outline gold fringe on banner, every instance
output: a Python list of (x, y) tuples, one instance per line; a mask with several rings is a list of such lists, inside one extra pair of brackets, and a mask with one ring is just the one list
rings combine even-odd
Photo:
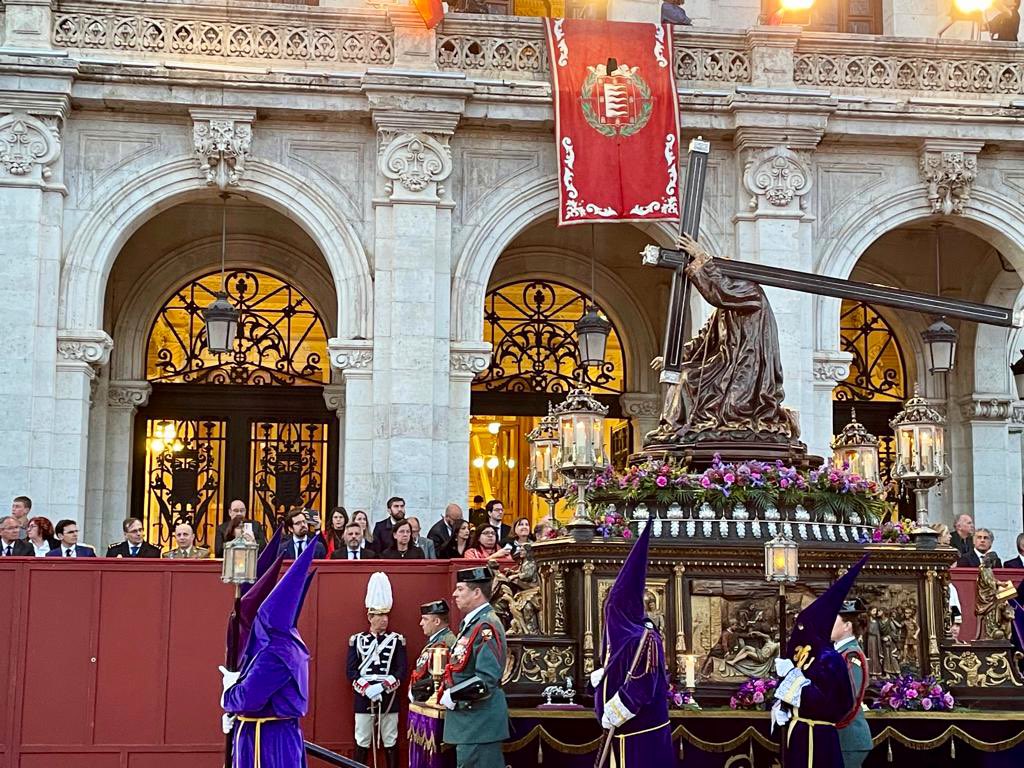
[(416, 745), (429, 754), (434, 755), (437, 750), (436, 738), (433, 734), (422, 732), (417, 729), (410, 723), (407, 733), (408, 743)]
[[(891, 726), (887, 726), (883, 731), (873, 738), (873, 746), (877, 746), (884, 741), (891, 739), (906, 747), (916, 750), (930, 750), (943, 745), (947, 741), (958, 738), (974, 749), (985, 752), (998, 752), (1013, 748), (1024, 742), (1024, 729), (1013, 737), (1002, 741), (992, 742), (985, 742), (970, 735), (958, 726), (950, 726), (941, 734), (933, 739), (919, 740), (912, 739), (901, 733)], [(891, 761), (891, 743), (889, 747), (890, 761)]]

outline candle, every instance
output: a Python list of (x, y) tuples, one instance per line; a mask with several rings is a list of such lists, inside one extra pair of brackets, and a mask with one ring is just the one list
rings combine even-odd
[(446, 662), (446, 650), (443, 648), (434, 648), (431, 652), (431, 674), (435, 676), (443, 675)]
[(696, 657), (692, 654), (687, 654), (685, 657), (685, 677), (686, 687), (691, 690), (695, 688), (695, 675)]
[(587, 463), (587, 456), (586, 452), (587, 438), (585, 425), (581, 420), (575, 423), (575, 456), (577, 464), (583, 464)]

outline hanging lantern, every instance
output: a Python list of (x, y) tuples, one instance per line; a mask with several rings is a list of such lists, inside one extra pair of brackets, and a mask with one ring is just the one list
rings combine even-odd
[(575, 324), (575, 331), (577, 336), (581, 366), (599, 366), (604, 365), (607, 342), (611, 329), (611, 324), (597, 312), (594, 306), (590, 305), (587, 311)]
[(1011, 365), (1011, 372), (1013, 376), (1017, 394), (1019, 399), (1024, 399), (1024, 350), (1021, 350), (1021, 357)]
[(948, 373), (955, 367), (958, 338), (958, 332), (942, 318), (938, 318), (921, 334), (926, 350), (929, 372), (934, 373)]
[(833, 464), (838, 467), (847, 466), (851, 472), (857, 474), (866, 481), (879, 483), (879, 455), (877, 438), (868, 432), (864, 426), (856, 420), (856, 414), (854, 409), (851, 415), (851, 421), (832, 440)]
[(798, 545), (793, 541), (786, 538), (781, 532), (765, 544), (765, 577), (766, 581), (783, 584), (796, 582), (798, 576)]
[(221, 580), (225, 583), (240, 585), (254, 582), (256, 578), (256, 571), (258, 552), (258, 545), (253, 537), (243, 535), (224, 543)]
[(230, 352), (233, 348), (237, 333), (239, 313), (229, 302), (225, 293), (218, 292), (214, 302), (203, 310), (203, 316), (206, 329), (207, 346), (211, 353), (223, 353)]

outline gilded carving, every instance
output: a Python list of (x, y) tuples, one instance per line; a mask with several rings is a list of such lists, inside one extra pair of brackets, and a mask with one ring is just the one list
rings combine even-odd
[(561, 566), (556, 564), (554, 567), (553, 596), (553, 630), (554, 634), (559, 635), (564, 634), (566, 630), (565, 591), (563, 571)]
[(867, 658), (869, 673), (873, 676), (891, 676), (909, 672), (920, 675), (924, 635), (921, 627), (917, 586), (912, 584), (857, 584), (852, 593), (861, 599), (868, 608), (865, 631), (860, 639)]
[(584, 600), (585, 626), (583, 647), (584, 659), (584, 673), (588, 675), (595, 669), (593, 597), (592, 598), (594, 564), (588, 561), (583, 564), (584, 582)]
[(575, 663), (575, 655), (572, 647), (549, 646), (545, 648), (535, 646), (524, 648), (517, 673), (512, 681), (515, 682), (521, 680), (544, 684), (553, 684), (571, 676), (573, 667)]
[(947, 649), (943, 662), (944, 678), (947, 684), (982, 688), (1007, 686), (1020, 687), (1024, 686), (1019, 674), (1015, 670), (1015, 661), (1012, 648), (1008, 647), (990, 651), (987, 649), (978, 651), (968, 650)]
[(494, 579), (491, 603), (506, 629), (509, 636), (540, 634), (541, 591), (537, 566), (531, 555), (531, 547), (527, 545), (524, 558), (518, 569), (509, 571), (496, 571)]

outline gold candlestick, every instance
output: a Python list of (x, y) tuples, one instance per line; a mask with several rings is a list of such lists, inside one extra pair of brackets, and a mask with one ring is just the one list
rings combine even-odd
[(440, 708), (439, 699), (439, 693), (444, 670), (447, 663), (448, 651), (446, 647), (431, 648), (430, 672), (434, 683), (434, 689), (426, 704), (436, 708)]

